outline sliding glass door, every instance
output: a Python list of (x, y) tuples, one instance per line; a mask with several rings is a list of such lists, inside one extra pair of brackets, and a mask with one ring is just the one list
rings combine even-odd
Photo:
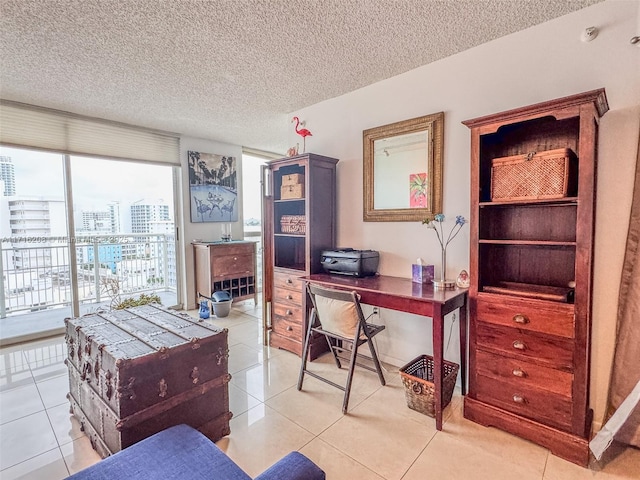
[[(63, 318), (102, 308), (111, 308), (124, 299), (144, 293), (158, 295), (165, 306), (178, 305), (178, 277), (173, 178), (177, 167), (46, 153), (29, 150), (0, 147), (1, 164), (0, 233), (2, 240), (0, 255), (2, 274), (0, 289), (0, 317), (2, 337), (51, 330), (62, 325)], [(15, 320), (19, 316), (21, 326), (29, 325), (21, 333)]]

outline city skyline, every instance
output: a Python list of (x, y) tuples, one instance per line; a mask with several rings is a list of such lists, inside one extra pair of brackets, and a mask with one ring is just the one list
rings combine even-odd
[[(76, 156), (72, 156), (71, 166), (74, 204), (88, 210), (107, 210), (109, 204), (114, 202), (133, 203), (143, 200), (150, 202), (167, 204), (173, 214), (173, 181), (171, 167)], [(14, 166), (15, 178), (15, 196), (27, 196), (64, 198), (63, 166), (62, 155), (58, 154), (5, 147), (0, 147), (0, 156), (11, 157)]]

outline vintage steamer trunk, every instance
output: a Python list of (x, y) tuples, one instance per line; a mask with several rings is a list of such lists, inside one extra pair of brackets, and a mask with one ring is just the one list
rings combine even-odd
[(199, 430), (214, 441), (230, 433), (229, 422), (232, 415), (229, 411), (228, 384), (229, 380), (227, 330), (200, 323), (186, 314), (177, 314), (157, 305), (147, 305), (123, 310), (107, 311), (89, 314), (79, 318), (65, 320), (68, 351), (67, 365), (69, 371), (71, 412), (79, 419), (93, 446), (101, 456), (105, 457), (170, 426), (185, 423)]

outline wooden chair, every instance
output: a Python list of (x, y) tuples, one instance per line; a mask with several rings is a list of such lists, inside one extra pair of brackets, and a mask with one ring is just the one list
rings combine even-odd
[[(385, 381), (372, 338), (385, 329), (385, 326), (371, 324), (366, 322), (356, 292), (341, 291), (317, 286), (307, 283), (306, 288), (312, 303), (312, 307), (307, 329), (297, 389), (301, 391), (305, 373), (312, 376), (345, 392), (342, 409), (343, 413), (347, 411), (354, 370), (356, 365), (371, 371), (377, 372), (381, 384), (385, 386)], [(338, 368), (342, 368), (341, 360), (349, 362), (346, 386), (339, 385), (307, 369), (307, 361), (311, 337), (314, 332), (322, 334), (326, 339)], [(368, 346), (372, 357), (359, 354), (357, 349), (366, 342)], [(373, 363), (373, 367), (367, 364), (357, 362), (358, 359), (365, 359)], [(348, 353), (349, 357), (343, 355)]]

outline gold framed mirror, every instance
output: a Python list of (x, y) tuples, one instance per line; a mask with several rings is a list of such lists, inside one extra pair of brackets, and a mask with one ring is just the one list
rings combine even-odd
[(444, 112), (437, 113), (374, 128), (363, 131), (364, 195), (363, 221), (420, 221), (442, 212), (443, 134)]

